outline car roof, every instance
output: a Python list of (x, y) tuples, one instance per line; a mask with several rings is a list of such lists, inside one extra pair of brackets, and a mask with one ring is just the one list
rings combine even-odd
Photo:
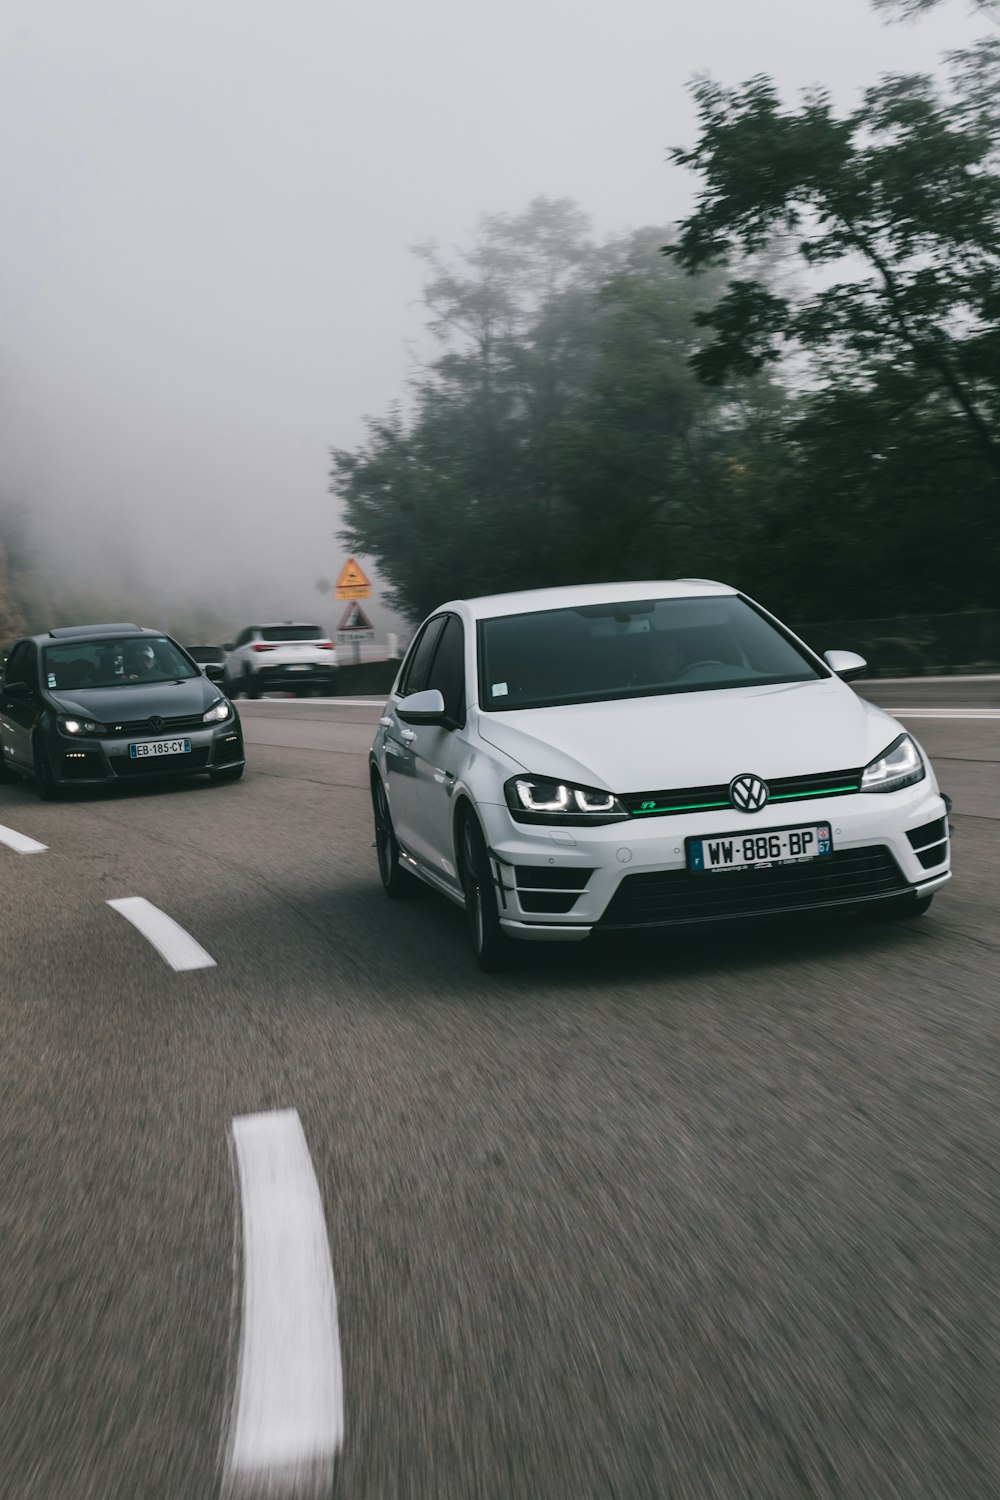
[(283, 620), (255, 624), (245, 628), (252, 630), (261, 630), (277, 628), (288, 628), (321, 629), (323, 628), (314, 622)]
[(575, 607), (588, 604), (606, 604), (639, 600), (736, 595), (738, 590), (728, 585), (711, 580), (686, 578), (671, 580), (653, 580), (566, 586), (500, 594), (452, 601), (441, 606), (441, 610), (463, 608), (473, 619), (479, 619)]
[(23, 640), (31, 640), (40, 645), (63, 641), (75, 641), (79, 642), (117, 636), (149, 637), (160, 639), (167, 633), (163, 631), (139, 626), (133, 623), (121, 622), (119, 623), (100, 623), (91, 625), (56, 627), (42, 633), (19, 637)]

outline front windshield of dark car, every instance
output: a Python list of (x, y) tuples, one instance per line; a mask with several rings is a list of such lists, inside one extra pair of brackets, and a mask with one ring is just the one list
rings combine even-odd
[(151, 684), (195, 677), (200, 675), (172, 641), (165, 637), (144, 636), (70, 641), (45, 646), (43, 654), (43, 681), (48, 689), (57, 691)]
[(728, 688), (815, 680), (829, 674), (752, 606), (737, 595), (660, 599), (591, 605), (483, 619), (479, 623), (480, 702), (491, 712)]

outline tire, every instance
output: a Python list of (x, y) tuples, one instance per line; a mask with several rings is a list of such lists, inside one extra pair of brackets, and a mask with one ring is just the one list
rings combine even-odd
[(380, 876), (386, 895), (395, 900), (408, 898), (414, 892), (416, 879), (401, 867), (399, 855), (399, 845), (394, 832), (385, 789), (381, 777), (373, 775), (371, 787), (375, 830), (375, 842)]
[(473, 953), (480, 968), (485, 972), (501, 972), (509, 968), (513, 958), (513, 943), (500, 926), (494, 878), (486, 844), (479, 822), (471, 810), (466, 810), (461, 817), (458, 842), (460, 870)]
[(861, 909), (865, 920), (875, 922), (893, 920), (915, 920), (921, 918), (929, 909), (933, 900), (933, 894), (922, 896), (906, 895), (875, 903)]
[(56, 799), (59, 793), (55, 781), (47, 751), (41, 742), (36, 741), (34, 749), (35, 784), (40, 800), (48, 802)]
[(226, 697), (233, 701), (241, 696), (243, 690), (241, 680), (236, 678), (228, 679), (224, 678), (220, 686)]
[(210, 780), (214, 783), (236, 782), (241, 779), (244, 773), (245, 765), (238, 765), (209, 771)]
[(242, 693), (250, 700), (258, 700), (261, 696), (259, 686), (253, 674), (246, 670), (243, 675), (241, 686)]

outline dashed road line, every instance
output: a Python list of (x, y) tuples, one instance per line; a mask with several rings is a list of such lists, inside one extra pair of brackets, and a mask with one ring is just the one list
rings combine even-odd
[(110, 900), (106, 903), (126, 918), (157, 950), (168, 964), (177, 972), (216, 966), (216, 962), (195, 940), (189, 933), (164, 912), (141, 896)]
[(343, 1439), (343, 1389), (335, 1288), (321, 1197), (299, 1115), (294, 1109), (237, 1117), (232, 1126), (242, 1202), (243, 1300), (239, 1357), (222, 1489), (225, 1497), (247, 1494), (329, 1495), (333, 1479), (334, 1461)]
[(31, 854), (45, 852), (48, 846), (10, 828), (0, 825), (0, 844), (4, 844), (16, 852), (23, 854)]

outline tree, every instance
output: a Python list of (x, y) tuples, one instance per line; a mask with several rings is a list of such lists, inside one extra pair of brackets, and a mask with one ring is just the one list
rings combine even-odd
[(589, 579), (650, 576), (700, 554), (693, 538), (710, 533), (709, 514), (728, 496), (726, 460), (739, 445), (736, 430), (744, 418), (731, 393), (700, 388), (686, 364), (695, 334), (692, 314), (718, 294), (712, 278), (691, 280), (657, 255), (662, 229), (595, 244), (580, 211), (569, 202), (540, 199), (519, 215), (483, 219), (475, 243), (455, 264), (426, 246), (419, 252), (431, 272), (424, 298), (440, 351), (414, 381), (410, 415), (400, 406), (369, 425), (367, 442), (357, 451), (334, 450), (331, 487), (343, 501), (342, 539), (351, 550), (374, 557), (391, 588), (389, 602), (411, 618), (420, 618), (446, 598)]
[(756, 277), (735, 276), (717, 306), (697, 319), (715, 338), (693, 356), (698, 375), (709, 384), (770, 367), (791, 351), (810, 357), (811, 379), (862, 393), (891, 382), (898, 400), (916, 417), (929, 402), (944, 400), (965, 426), (983, 463), (1000, 479), (1000, 43), (989, 41), (974, 51), (952, 54), (948, 88), (943, 92), (926, 76), (889, 75), (865, 93), (861, 107), (840, 119), (823, 91), (805, 96), (800, 110), (783, 110), (771, 79), (759, 77), (732, 91), (705, 79), (695, 86), (702, 134), (693, 150), (674, 149), (674, 160), (702, 174), (703, 187), (696, 209), (664, 252), (691, 272), (737, 263), (781, 232), (795, 241), (802, 264), (821, 274), (797, 295), (779, 295)]
[[(891, 20), (912, 20), (935, 9), (941, 4), (943, 0), (872, 0), (875, 9), (889, 14)], [(997, 0), (970, 0), (972, 10), (996, 24), (1000, 24), (1000, 5)]]

